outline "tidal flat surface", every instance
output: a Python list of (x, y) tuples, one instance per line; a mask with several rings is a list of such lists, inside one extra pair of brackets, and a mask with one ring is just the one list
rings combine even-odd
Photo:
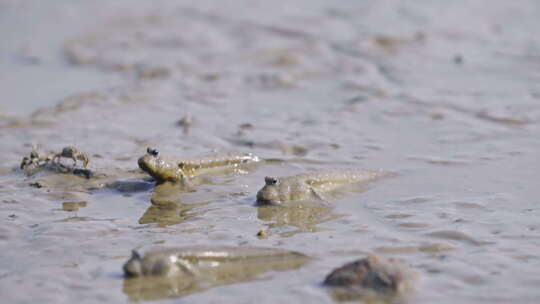
[[(122, 276), (122, 265), (135, 249), (202, 245), (272, 247), (300, 252), (313, 259), (297, 269), (267, 272), (253, 278), (175, 294), (175, 285), (150, 297), (157, 302), (214, 303), (330, 303), (340, 300), (320, 284), (331, 270), (370, 253), (405, 259), (420, 278), (415, 291), (393, 301), (401, 303), (537, 303), (540, 299), (540, 161), (540, 4), (536, 1), (408, 1), (150, 1), (18, 1), (0, 0), (0, 60), (0, 294), (4, 303), (48, 302), (64, 303), (126, 302), (134, 299)], [(191, 192), (156, 187), (149, 177), (138, 170), (137, 160), (150, 147), (157, 147), (163, 156), (192, 157), (218, 151), (251, 152), (265, 159), (279, 159), (238, 173), (211, 177)], [(282, 206), (256, 206), (255, 197), (268, 175), (285, 176), (318, 170), (349, 167), (395, 172), (396, 176), (371, 183), (326, 202), (295, 202)], [(73, 144), (90, 157), (89, 169), (106, 174), (102, 181), (46, 172), (27, 177), (17, 167), (33, 146), (56, 151)], [(190, 125), (177, 123), (188, 116)]]

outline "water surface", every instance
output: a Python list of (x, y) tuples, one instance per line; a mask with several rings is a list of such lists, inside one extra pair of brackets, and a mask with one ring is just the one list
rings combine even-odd
[[(319, 285), (331, 270), (371, 252), (406, 259), (422, 278), (415, 291), (401, 300), (410, 303), (535, 303), (540, 298), (538, 272), (540, 264), (539, 204), (540, 40), (540, 5), (534, 1), (511, 3), (505, 1), (475, 2), (417, 1), (408, 4), (389, 1), (302, 1), (298, 2), (236, 1), (133, 2), (129, 1), (57, 1), (57, 6), (46, 6), (37, 1), (0, 1), (2, 36), (11, 43), (1, 45), (0, 153), (0, 293), (6, 302), (28, 302), (38, 297), (46, 302), (127, 302), (121, 266), (135, 247), (211, 245), (275, 247), (301, 252), (316, 259), (296, 270), (266, 274), (263, 280), (221, 285), (182, 297), (186, 303), (229, 302), (334, 302), (330, 293)], [(242, 173), (214, 177), (193, 192), (167, 192), (167, 206), (151, 203), (158, 190), (137, 168), (137, 160), (149, 146), (158, 147), (163, 155), (195, 156), (217, 151), (240, 151), (280, 160)], [(255, 206), (255, 195), (267, 175), (283, 176), (339, 166), (394, 171), (398, 176), (378, 181), (326, 203), (295, 203), (282, 208)], [(47, 151), (74, 144), (91, 157), (90, 169), (108, 174), (106, 181), (118, 183), (98, 190), (82, 178), (43, 173), (28, 178), (16, 168), (34, 144)], [(194, 123), (187, 131), (176, 123), (189, 113)], [(264, 239), (256, 236), (261, 229), (269, 233)], [(42, 189), (28, 185), (34, 182), (44, 183)], [(165, 296), (160, 302), (178, 302)]]

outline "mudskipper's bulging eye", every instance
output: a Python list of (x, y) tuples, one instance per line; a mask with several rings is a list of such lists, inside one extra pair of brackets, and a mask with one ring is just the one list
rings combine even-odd
[(265, 181), (266, 185), (276, 185), (278, 182), (278, 178), (274, 177), (265, 177)]
[(151, 147), (147, 148), (147, 153), (150, 155), (154, 156), (158, 156), (159, 152), (156, 148), (149, 148)]

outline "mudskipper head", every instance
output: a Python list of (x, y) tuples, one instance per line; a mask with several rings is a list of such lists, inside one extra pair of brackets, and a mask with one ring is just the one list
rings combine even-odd
[(265, 177), (265, 185), (271, 186), (276, 185), (279, 183), (279, 179), (276, 177), (267, 177), (269, 176)]
[(257, 196), (257, 202), (261, 203), (280, 204), (279, 186), (280, 182), (278, 177), (270, 177), (266, 176), (265, 179), (265, 185), (262, 189), (258, 191)]
[(158, 166), (160, 160), (158, 156), (159, 154), (158, 150), (154, 148), (149, 147), (146, 154), (138, 159), (138, 164), (141, 169), (146, 172), (153, 176), (153, 172), (155, 172)]
[(131, 258), (126, 262), (123, 266), (124, 273), (126, 277), (135, 277), (143, 275), (142, 270), (142, 265), (141, 261), (142, 259), (140, 255), (137, 251), (133, 250)]
[(157, 148), (152, 148), (148, 147), (147, 150), (147, 154), (150, 155), (157, 157), (159, 154), (159, 152)]
[(138, 163), (139, 167), (150, 175), (159, 183), (165, 182), (167, 181), (176, 182), (183, 179), (184, 176), (182, 171), (177, 162), (163, 158), (159, 156), (159, 151), (155, 148), (147, 148), (147, 153), (143, 156), (139, 158)]

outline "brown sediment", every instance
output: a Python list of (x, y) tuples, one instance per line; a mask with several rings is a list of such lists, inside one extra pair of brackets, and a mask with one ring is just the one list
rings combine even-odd
[(442, 231), (437, 231), (429, 233), (426, 235), (433, 237), (452, 240), (468, 243), (474, 245), (482, 245), (493, 244), (493, 242), (488, 241), (484, 241), (478, 240), (463, 232), (458, 231), (446, 230), (440, 230)]
[(375, 250), (380, 253), (404, 253), (425, 252), (439, 252), (444, 251), (451, 250), (455, 248), (455, 246), (449, 244), (443, 243), (434, 243), (430, 244), (423, 245), (407, 246), (387, 246), (379, 247)]

